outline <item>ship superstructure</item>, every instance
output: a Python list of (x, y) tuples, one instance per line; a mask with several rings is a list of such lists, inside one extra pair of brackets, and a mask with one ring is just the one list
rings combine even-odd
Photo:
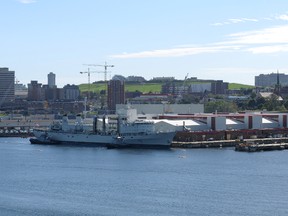
[[(136, 110), (128, 108), (124, 110), (120, 110), (117, 116), (109, 122), (105, 115), (102, 118), (94, 117), (93, 126), (85, 126), (79, 116), (74, 124), (69, 124), (67, 116), (63, 117), (62, 122), (56, 122), (50, 126), (49, 130), (34, 130), (35, 139), (30, 139), (31, 143), (60, 144), (83, 145), (91, 145), (113, 147), (158, 147), (169, 148), (175, 134), (175, 131), (167, 132), (156, 131), (154, 123), (150, 121), (142, 120), (137, 119)], [(103, 125), (99, 127), (99, 123)]]

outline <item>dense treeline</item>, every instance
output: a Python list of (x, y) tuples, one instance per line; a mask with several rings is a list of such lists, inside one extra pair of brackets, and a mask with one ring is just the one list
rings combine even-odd
[(265, 110), (270, 111), (279, 111), (283, 112), (288, 111), (288, 98), (284, 98), (283, 100), (279, 100), (277, 96), (273, 94), (270, 98), (256, 97), (256, 96), (252, 94), (248, 100), (228, 101), (223, 99), (219, 99), (214, 101), (209, 101), (205, 103), (205, 112), (216, 112), (214, 111), (221, 112), (235, 112), (249, 110), (261, 111)]

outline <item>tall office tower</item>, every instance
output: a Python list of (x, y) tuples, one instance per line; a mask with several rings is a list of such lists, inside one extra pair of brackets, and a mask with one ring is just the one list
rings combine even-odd
[(56, 75), (54, 73), (50, 72), (48, 75), (48, 84), (49, 88), (55, 88), (56, 86)]
[(13, 71), (9, 71), (9, 69), (7, 68), (0, 68), (0, 106), (1, 104), (1, 103), (9, 101), (14, 100), (15, 94), (15, 72)]
[(116, 80), (110, 80), (108, 83), (108, 97), (107, 99), (108, 109), (111, 113), (115, 113), (116, 109), (116, 104), (124, 104), (125, 102), (125, 96), (124, 85), (124, 81)]

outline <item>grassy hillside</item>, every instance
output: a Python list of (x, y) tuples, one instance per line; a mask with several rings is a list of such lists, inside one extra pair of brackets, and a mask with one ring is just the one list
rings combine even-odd
[[(157, 93), (161, 92), (161, 83), (154, 83), (138, 84), (134, 84), (126, 83), (125, 86), (125, 91), (133, 92), (135, 91), (139, 91), (144, 93), (148, 93), (151, 92), (153, 93), (157, 92)], [(90, 87), (90, 91), (93, 92), (98, 93), (102, 90), (105, 90), (106, 88), (106, 84), (102, 83), (97, 83), (95, 84), (91, 84)], [(247, 85), (235, 83), (229, 83), (229, 89), (239, 89), (243, 88), (245, 89), (254, 88), (254, 86)], [(81, 84), (80, 86), (79, 84), (80, 91), (83, 92), (88, 91), (89, 87), (88, 88), (88, 84)]]
[(152, 93), (156, 92), (160, 93), (161, 91), (161, 85), (163, 84), (155, 83), (149, 83), (147, 84), (125, 84), (125, 91), (133, 92), (137, 90), (141, 92), (146, 93), (152, 92)]
[(229, 83), (229, 84), (228, 88), (231, 89), (250, 89), (255, 87), (251, 85), (240, 84), (238, 83)]
[[(103, 83), (99, 83), (95, 84), (90, 84), (90, 91), (93, 92), (98, 93), (102, 90), (105, 90), (105, 86), (107, 86)], [(89, 90), (89, 85), (87, 84), (80, 84), (79, 87), (81, 92), (85, 92)]]
[[(154, 92), (161, 92), (161, 84), (157, 83), (138, 84), (127, 84), (126, 82), (125, 87), (125, 91), (134, 92), (138, 90), (139, 91), (145, 93)], [(93, 92), (98, 93), (102, 90), (104, 90), (106, 89), (106, 85), (103, 83), (97, 83), (95, 84), (91, 84), (90, 87), (90, 91)], [(88, 91), (89, 87), (89, 85), (87, 84), (81, 84), (80, 86), (79, 84), (80, 91), (83, 92)]]

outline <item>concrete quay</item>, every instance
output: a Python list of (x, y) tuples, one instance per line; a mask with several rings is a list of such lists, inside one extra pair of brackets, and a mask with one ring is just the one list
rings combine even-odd
[(288, 137), (282, 137), (280, 138), (261, 138), (255, 139), (235, 140), (215, 140), (207, 141), (187, 142), (180, 142), (174, 141), (171, 143), (171, 147), (174, 148), (214, 148), (231, 147), (235, 147), (245, 142), (253, 143), (259, 145), (267, 146), (273, 144), (279, 144), (283, 145), (284, 143), (288, 143)]
[(27, 120), (1, 120), (0, 123), (0, 129), (23, 128), (27, 129), (39, 127), (47, 127), (51, 124), (53, 120), (33, 119), (29, 119)]
[(4, 121), (3, 118), (0, 122), (0, 137), (32, 137), (33, 135), (33, 129), (36, 128), (47, 128), (51, 124), (52, 120), (38, 119), (29, 119), (25, 120), (23, 119), (17, 120), (13, 119), (9, 120), (5, 119)]
[(288, 149), (288, 143), (281, 143), (263, 144), (245, 143), (241, 143), (243, 144), (236, 145), (235, 150), (238, 151), (249, 152), (266, 151), (277, 150), (281, 150)]
[(205, 141), (187, 142), (182, 142), (174, 141), (171, 143), (171, 147), (174, 148), (214, 148), (231, 147), (235, 147), (238, 143), (239, 145), (240, 141), (234, 140), (217, 140), (215, 141)]

